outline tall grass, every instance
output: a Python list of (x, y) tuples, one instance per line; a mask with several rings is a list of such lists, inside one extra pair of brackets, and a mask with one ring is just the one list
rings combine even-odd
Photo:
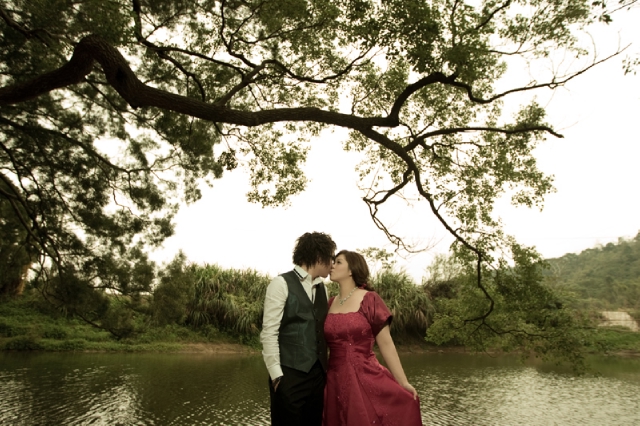
[(385, 302), (393, 315), (391, 330), (393, 337), (401, 341), (406, 338), (417, 339), (424, 339), (428, 327), (432, 321), (432, 317), (435, 309), (427, 293), (422, 285), (417, 285), (405, 271), (395, 271), (391, 269), (384, 269), (373, 277), (372, 281), (374, 288)]
[(270, 281), (269, 277), (252, 270), (223, 269), (216, 265), (206, 265), (193, 269), (195, 276), (194, 298), (189, 302), (187, 309), (187, 323), (197, 327), (212, 325), (221, 330), (231, 332), (236, 335), (251, 338), (257, 336), (261, 328), (263, 309), (263, 304), (266, 288)]

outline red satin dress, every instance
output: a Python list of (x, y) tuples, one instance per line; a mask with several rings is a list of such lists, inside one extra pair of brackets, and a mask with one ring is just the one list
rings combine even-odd
[[(357, 312), (329, 314), (326, 319), (324, 329), (325, 337), (330, 350), (325, 390), (323, 426), (362, 426), (366, 425), (399, 426), (422, 426), (419, 401), (414, 399), (411, 393), (400, 386), (389, 371), (379, 363), (372, 350), (375, 337), (392, 318), (391, 313), (377, 293), (369, 291), (363, 298), (360, 308)], [(333, 298), (328, 302), (331, 305)]]

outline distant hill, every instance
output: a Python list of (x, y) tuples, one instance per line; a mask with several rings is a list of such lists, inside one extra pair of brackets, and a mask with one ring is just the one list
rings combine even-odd
[(640, 232), (632, 239), (619, 239), (617, 243), (613, 243), (585, 250), (579, 254), (567, 254), (559, 258), (547, 259), (551, 268), (545, 273), (547, 281), (554, 287), (569, 291), (577, 297), (576, 302), (584, 307), (615, 310), (621, 308), (640, 310)]

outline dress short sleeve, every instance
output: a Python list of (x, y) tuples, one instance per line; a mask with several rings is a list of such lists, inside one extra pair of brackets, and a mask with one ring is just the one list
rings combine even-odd
[(363, 299), (361, 307), (362, 312), (369, 323), (371, 327), (374, 338), (386, 325), (391, 323), (393, 316), (380, 296), (375, 291), (370, 291)]

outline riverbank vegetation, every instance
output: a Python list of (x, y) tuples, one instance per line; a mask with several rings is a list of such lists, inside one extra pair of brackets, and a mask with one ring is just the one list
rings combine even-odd
[[(224, 345), (237, 343), (237, 339), (210, 327), (197, 330), (176, 323), (160, 325), (153, 324), (143, 310), (137, 309), (130, 306), (129, 325), (132, 331), (128, 337), (118, 339), (110, 332), (87, 323), (83, 320), (66, 314), (55, 309), (35, 290), (28, 290), (22, 297), (9, 300), (3, 300), (0, 304), (0, 349), (19, 351), (30, 350), (57, 351), (97, 351), (142, 352), (146, 351), (163, 352), (184, 350), (185, 345), (214, 343)], [(113, 299), (112, 304), (119, 304), (124, 302)]]
[[(455, 257), (441, 255), (436, 257), (420, 284), (388, 263), (373, 276), (372, 284), (386, 302), (394, 316), (392, 335), (400, 347), (412, 347), (419, 350), (451, 350), (520, 352), (579, 364), (582, 357), (589, 353), (640, 353), (640, 334), (621, 328), (598, 328), (600, 309), (631, 309), (638, 300), (610, 299), (598, 303), (585, 289), (600, 288), (618, 279), (618, 275), (591, 273), (585, 281), (575, 278), (562, 280), (557, 268), (558, 259), (551, 259), (546, 267), (540, 262), (520, 263), (484, 273), (485, 285), (495, 303), (489, 316), (482, 318), (487, 309), (487, 304), (475, 282), (475, 274), (467, 272), (465, 264)], [(86, 320), (86, 309), (79, 315), (44, 298), (35, 279), (29, 283), (22, 296), (2, 299), (0, 303), (0, 349), (9, 350), (88, 351), (181, 351), (191, 344), (241, 345), (248, 350), (258, 351), (264, 293), (271, 277), (252, 270), (225, 269), (215, 265), (190, 263), (182, 253), (172, 261), (158, 270), (153, 291), (124, 296), (105, 292), (97, 306), (104, 310), (101, 326)], [(640, 260), (640, 237), (603, 248), (591, 249), (577, 255), (566, 255), (579, 265), (585, 256), (601, 270), (617, 270), (605, 267), (607, 259), (618, 259), (610, 253), (624, 253), (631, 270)], [(640, 277), (624, 272), (627, 288), (633, 289)], [(331, 282), (327, 286), (330, 295), (337, 295), (337, 286)], [(565, 277), (580, 276), (567, 268)]]

